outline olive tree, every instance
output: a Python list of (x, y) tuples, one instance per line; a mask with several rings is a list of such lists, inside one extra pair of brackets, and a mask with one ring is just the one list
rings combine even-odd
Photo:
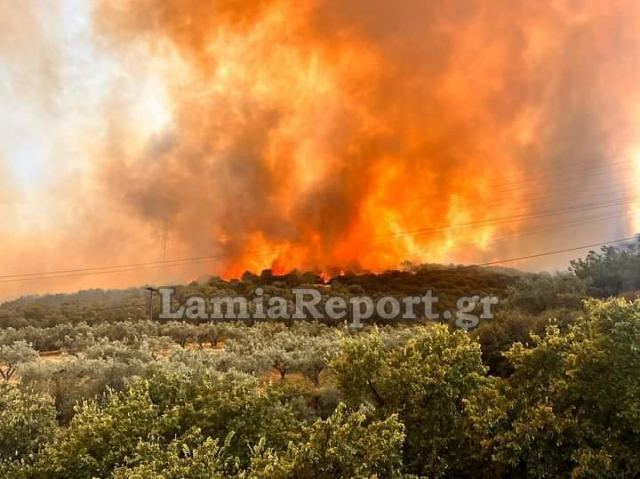
[(5, 382), (9, 382), (13, 377), (20, 365), (26, 363), (34, 361), (38, 359), (39, 355), (29, 344), (24, 341), (19, 341), (11, 345), (4, 345), (0, 346), (0, 376)]
[(464, 331), (450, 332), (445, 325), (429, 327), (415, 327), (411, 338), (402, 344), (385, 340), (379, 331), (375, 330), (346, 340), (339, 355), (332, 363), (332, 369), (346, 402), (354, 407), (362, 403), (374, 405), (382, 418), (396, 413), (406, 428), (406, 438), (404, 446), (406, 465), (410, 472), (431, 477), (460, 474), (476, 467), (484, 460), (480, 437), (475, 432), (475, 403), (484, 396), (483, 389), (493, 387), (486, 375), (486, 367), (482, 364), (480, 346)]

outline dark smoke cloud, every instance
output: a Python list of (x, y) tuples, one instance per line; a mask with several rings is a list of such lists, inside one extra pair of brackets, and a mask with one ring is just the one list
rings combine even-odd
[[(167, 89), (171, 122), (149, 136), (125, 118), (130, 98), (115, 92), (108, 100), (108, 127), (103, 136), (84, 141), (93, 161), (83, 210), (104, 212), (75, 245), (88, 261), (100, 263), (105, 251), (121, 262), (147, 251), (158, 253), (159, 236), (169, 235), (169, 256), (222, 255), (208, 271), (231, 275), (276, 264), (286, 268), (357, 267), (382, 270), (405, 261), (483, 261), (597, 241), (629, 230), (624, 217), (575, 230), (561, 229), (548, 234), (492, 243), (490, 238), (552, 225), (548, 217), (501, 226), (429, 233), (425, 230), (630, 195), (629, 165), (615, 162), (634, 146), (640, 42), (640, 6), (636, 1), (488, 0), (445, 1), (385, 0), (134, 0), (93, 2), (93, 22), (100, 47), (141, 77), (160, 76)], [(536, 266), (558, 266), (568, 258), (554, 257)], [(175, 274), (197, 275), (202, 265)], [(126, 248), (116, 231), (127, 228)], [(96, 251), (83, 242), (98, 241), (102, 247)]]
[[(268, 243), (307, 247), (301, 267), (325, 267), (341, 261), (358, 261), (362, 248), (354, 248), (345, 256), (335, 252), (341, 239), (379, 233), (366, 219), (366, 202), (373, 198), (397, 216), (400, 229), (447, 226), (456, 207), (454, 196), (462, 197), (477, 221), (511, 211), (499, 205), (484, 209), (482, 203), (492, 204), (492, 191), (476, 191), (473, 180), (499, 181), (501, 171), (546, 172), (547, 176), (515, 191), (512, 205), (525, 212), (541, 205), (518, 203), (518, 196), (544, 198), (537, 201), (557, 207), (570, 200), (561, 189), (571, 171), (585, 187), (585, 199), (596, 197), (602, 179), (581, 173), (580, 162), (593, 167), (608, 162), (622, 136), (618, 130), (631, 120), (623, 100), (638, 78), (637, 59), (639, 37), (634, 19), (639, 7), (633, 2), (535, 2), (495, 0), (447, 2), (330, 0), (292, 4), (288, 2), (155, 1), (125, 3), (116, 11), (105, 4), (98, 10), (104, 33), (119, 49), (134, 41), (157, 43), (168, 39), (192, 69), (193, 88), (201, 87), (226, 65), (214, 46), (223, 37), (232, 44), (256, 36), (263, 42), (253, 46), (262, 54), (235, 59), (244, 69), (237, 91), (221, 91), (190, 105), (181, 91), (173, 92), (176, 120), (168, 149), (158, 152), (151, 146), (146, 158), (118, 171), (114, 184), (134, 213), (152, 222), (169, 215), (173, 231), (197, 251), (218, 250), (229, 255), (229, 266), (238, 261), (238, 251), (259, 233)], [(308, 68), (315, 57), (342, 98), (329, 102), (326, 114), (335, 124), (321, 140), (325, 155), (303, 159), (312, 169), (315, 162), (327, 162), (330, 172), (305, 190), (286, 192), (300, 174), (295, 144), (277, 150), (278, 158), (267, 158), (291, 118), (307, 113), (306, 106), (297, 107), (295, 94), (288, 98), (274, 71), (275, 93), (258, 98), (252, 94), (257, 83), (271, 80), (256, 61), (278, 68)], [(290, 141), (305, 141), (317, 118), (311, 115)], [(416, 238), (427, 248), (444, 240), (440, 234)], [(514, 253), (527, 247), (524, 241), (497, 254)], [(391, 262), (368, 260), (362, 266), (392, 266)], [(380, 173), (395, 171), (386, 184), (380, 184)], [(345, 69), (331, 69), (332, 60), (345, 61)], [(351, 49), (352, 57), (340, 59), (340, 48)], [(287, 18), (284, 23), (272, 22), (274, 12)], [(391, 255), (402, 255), (402, 248), (391, 247)], [(556, 178), (547, 173), (555, 169), (564, 173)], [(615, 180), (617, 171), (600, 171)], [(287, 63), (286, 54), (294, 56), (297, 62)], [(411, 195), (424, 198), (424, 202), (411, 201)], [(460, 248), (473, 248), (462, 238)]]

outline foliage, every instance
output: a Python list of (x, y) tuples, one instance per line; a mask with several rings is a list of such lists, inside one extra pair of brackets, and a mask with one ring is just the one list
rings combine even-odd
[(347, 272), (325, 284), (315, 273), (243, 275), (242, 280), (226, 281), (217, 278), (177, 288), (177, 296), (250, 294), (258, 286), (269, 295), (291, 296), (291, 287), (305, 285), (319, 289), (324, 302), (330, 293), (342, 296), (425, 293), (425, 287), (445, 290), (444, 303), (458, 295), (506, 293), (506, 299), (494, 320), (483, 321), (471, 334), (443, 324), (427, 323), (368, 326), (358, 331), (323, 323), (149, 321), (140, 291), (112, 292), (99, 291), (21, 299), (0, 306), (0, 371), (6, 380), (0, 386), (0, 476), (21, 479), (150, 479), (397, 478), (421, 477), (446, 478), (595, 478), (640, 477), (640, 301), (585, 299), (590, 294), (604, 296), (637, 288), (637, 251), (629, 247), (603, 250), (573, 264), (571, 274), (517, 274), (509, 270), (406, 265), (403, 271), (358, 275)]
[(27, 389), (20, 389), (12, 385), (0, 384), (0, 463), (22, 460), (31, 461), (40, 450), (50, 442), (56, 429), (55, 410), (50, 398), (39, 395)]
[(172, 441), (167, 445), (163, 445), (157, 442), (141, 442), (132, 457), (126, 461), (128, 465), (117, 468), (112, 475), (112, 479), (225, 479), (225, 464), (222, 455), (223, 449), (218, 444), (217, 440), (202, 438), (198, 429), (194, 429), (183, 437)]
[(35, 361), (38, 357), (37, 352), (28, 344), (24, 341), (19, 341), (11, 345), (4, 345), (0, 346), (0, 377), (6, 382), (10, 381), (13, 377), (20, 365)]
[(300, 444), (292, 444), (285, 453), (279, 454), (271, 450), (264, 450), (264, 441), (255, 448), (250, 472), (247, 477), (253, 479), (263, 478), (278, 479), (294, 478), (305, 479), (336, 479), (384, 477), (400, 477), (402, 467), (402, 447), (404, 440), (403, 426), (394, 415), (382, 421), (371, 420), (364, 408), (354, 412), (349, 412), (344, 404), (340, 404), (332, 416), (325, 421), (319, 420), (306, 431), (307, 440)]
[(532, 336), (532, 346), (516, 343), (507, 354), (515, 369), (504, 388), (509, 404), (506, 427), (495, 436), (496, 458), (513, 469), (513, 476), (544, 477), (634, 477), (640, 475), (640, 462), (636, 453), (640, 446), (640, 330), (640, 302), (628, 303), (623, 300), (612, 300), (605, 302), (589, 302), (586, 314), (563, 335), (556, 326), (550, 326), (544, 337)]
[(396, 412), (406, 428), (406, 441), (404, 446), (407, 466), (411, 472), (431, 477), (439, 477), (468, 470), (474, 462), (481, 460), (478, 439), (473, 433), (473, 419), (468, 412), (468, 404), (473, 403), (485, 387), (490, 387), (478, 344), (471, 341), (467, 333), (460, 331), (451, 333), (446, 326), (415, 327), (412, 336), (402, 346), (386, 347), (380, 333), (375, 331), (368, 335), (348, 340), (343, 346), (341, 353), (332, 365), (339, 385), (348, 404), (355, 405), (363, 403), (374, 405), (383, 417)]
[(640, 240), (620, 246), (603, 246), (599, 252), (590, 251), (586, 257), (571, 261), (571, 271), (579, 278), (590, 281), (589, 293), (597, 297), (608, 297), (617, 295), (624, 292), (640, 290)]
[(554, 275), (546, 273), (523, 275), (512, 285), (507, 290), (507, 303), (523, 312), (533, 314), (539, 314), (547, 310), (564, 308), (569, 309), (579, 309), (582, 302), (586, 297), (587, 280), (579, 278), (571, 274), (565, 273), (558, 273)]

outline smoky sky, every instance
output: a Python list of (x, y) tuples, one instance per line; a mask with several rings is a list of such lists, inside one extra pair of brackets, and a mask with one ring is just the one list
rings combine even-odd
[[(220, 261), (175, 272), (158, 272), (158, 280), (210, 274), (233, 276), (277, 264), (286, 269), (324, 269), (346, 266), (368, 270), (392, 269), (405, 260), (420, 262), (481, 262), (607, 240), (633, 231), (624, 210), (592, 210), (559, 216), (526, 218), (536, 212), (608, 201), (635, 194), (630, 155), (638, 142), (635, 123), (638, 99), (640, 28), (640, 5), (632, 1), (514, 1), (320, 0), (298, 1), (147, 0), (87, 3), (85, 16), (93, 48), (101, 53), (107, 76), (99, 82), (85, 81), (100, 93), (91, 128), (60, 129), (85, 166), (63, 178), (82, 189), (82, 194), (58, 187), (50, 194), (65, 207), (77, 211), (66, 220), (79, 231), (73, 245), (85, 263), (126, 262), (144, 255), (158, 255), (162, 236), (171, 257), (219, 255)], [(39, 62), (28, 50), (26, 58), (4, 54), (4, 65), (36, 60), (38, 81), (60, 85), (60, 65), (52, 55)], [(566, 256), (521, 265), (526, 268), (561, 268)], [(520, 215), (523, 220), (496, 226), (491, 219)], [(553, 234), (525, 235), (527, 231), (554, 227)], [(70, 232), (60, 232), (55, 221), (56, 241), (64, 242)], [(602, 213), (603, 219), (587, 224), (587, 214)], [(456, 224), (478, 223), (478, 228), (456, 229)], [(585, 225), (572, 229), (562, 224), (583, 220)], [(47, 101), (60, 97), (59, 90), (52, 89)], [(45, 28), (37, 23), (30, 28), (36, 33)], [(39, 251), (38, 240), (27, 246)], [(496, 241), (507, 233), (512, 240)]]

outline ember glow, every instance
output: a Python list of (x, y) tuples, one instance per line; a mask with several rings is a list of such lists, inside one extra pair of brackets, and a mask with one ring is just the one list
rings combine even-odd
[[(9, 0), (0, 0), (0, 213), (0, 266), (3, 274), (137, 263), (155, 260), (212, 256), (212, 261), (106, 275), (3, 284), (0, 297), (25, 292), (182, 281), (212, 273), (235, 278), (247, 270), (383, 270), (405, 262), (478, 263), (615, 238), (638, 230), (638, 162), (628, 153), (640, 140), (636, 127), (640, 102), (640, 5), (637, 1), (573, 0), (394, 1), (348, 0), (88, 0), (32, 1), (18, 11)], [(514, 266), (532, 268), (564, 266), (566, 255)], [(625, 198), (616, 208), (577, 210), (571, 208)]]

